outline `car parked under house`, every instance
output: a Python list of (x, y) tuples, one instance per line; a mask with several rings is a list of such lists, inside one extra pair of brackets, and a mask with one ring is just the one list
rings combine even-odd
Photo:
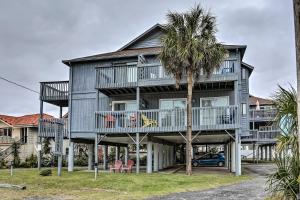
[[(161, 47), (160, 39), (163, 33), (163, 28), (160, 24), (156, 24), (117, 51), (62, 61), (69, 67), (70, 81), (41, 82), (41, 114), (43, 110), (43, 102), (51, 103), (60, 107), (69, 107), (69, 122), (64, 125), (68, 128), (70, 141), (68, 170), (73, 171), (74, 143), (88, 143), (90, 148), (89, 155), (89, 168), (92, 168), (92, 160), (94, 156), (96, 165), (98, 165), (98, 145), (102, 145), (104, 163), (102, 168), (107, 169), (107, 146), (117, 146), (117, 157), (120, 146), (125, 148), (125, 154), (124, 161), (127, 162), (128, 144), (135, 144), (139, 148), (139, 144), (147, 144), (147, 172), (157, 171), (175, 164), (175, 149), (179, 148), (184, 149), (185, 141), (184, 137), (186, 129), (186, 105), (187, 83), (185, 78), (181, 81), (179, 89), (175, 89), (175, 79), (170, 75), (166, 73), (158, 57)], [(203, 74), (195, 81), (193, 92), (193, 111), (192, 115), (193, 145), (202, 144), (224, 144), (225, 165), (237, 175), (241, 175), (241, 136), (249, 136), (249, 78), (253, 70), (252, 66), (242, 61), (246, 50), (246, 45), (223, 45), (229, 51), (222, 65), (209, 77)], [(55, 121), (48, 119), (41, 119), (40, 137), (55, 137), (51, 131), (54, 127)], [(139, 149), (136, 153), (137, 160), (136, 169), (139, 173)], [(184, 151), (182, 150), (180, 155), (184, 156)]]

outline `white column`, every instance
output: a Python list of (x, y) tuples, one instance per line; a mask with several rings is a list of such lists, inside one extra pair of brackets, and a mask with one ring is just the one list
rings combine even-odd
[(156, 172), (157, 172), (159, 168), (158, 164), (159, 166), (158, 162), (159, 164), (159, 151), (158, 147), (159, 149), (159, 145), (158, 143), (154, 143), (154, 147), (153, 145), (154, 151), (154, 157), (153, 155), (154, 159), (154, 164), (153, 171)]
[(231, 172), (235, 172), (236, 168), (235, 165), (236, 160), (235, 157), (235, 142), (231, 142)]
[(74, 169), (74, 142), (69, 142), (69, 148), (68, 163), (68, 172), (72, 172)]
[(163, 169), (163, 145), (161, 144), (157, 145), (159, 146), (159, 155), (158, 168), (159, 170)]
[(169, 167), (170, 165), (170, 153), (169, 155), (170, 151), (168, 144), (166, 147), (166, 166)]
[(152, 148), (153, 144), (152, 141), (148, 141), (147, 144), (147, 173), (152, 173)]
[(124, 161), (127, 166), (128, 160), (128, 146), (127, 145), (124, 149), (125, 151), (125, 153), (124, 158), (125, 156)]
[(228, 146), (227, 144), (224, 144), (224, 151), (225, 163), (225, 167), (228, 167), (228, 148), (227, 150)]
[(107, 170), (107, 160), (108, 150), (108, 146), (106, 145), (102, 145), (103, 159), (103, 169), (106, 170)]
[(235, 163), (236, 161), (235, 166), (236, 170), (235, 171), (236, 176), (240, 176), (241, 174), (241, 147), (240, 136), (238, 132), (238, 129), (236, 132), (235, 148)]
[(167, 162), (166, 149), (166, 145), (163, 145), (163, 168), (166, 168), (167, 166)]
[(115, 149), (115, 160), (119, 160), (119, 152), (120, 154), (119, 150), (120, 150), (119, 146), (116, 146)]
[(94, 145), (93, 144), (89, 144), (88, 147), (88, 170), (93, 170), (93, 158), (94, 154), (93, 156), (94, 152)]

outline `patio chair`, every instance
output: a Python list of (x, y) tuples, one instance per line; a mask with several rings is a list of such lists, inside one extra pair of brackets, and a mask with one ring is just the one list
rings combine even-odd
[(122, 167), (122, 172), (127, 172), (128, 174), (128, 172), (132, 173), (132, 169), (134, 164), (134, 161), (132, 160), (128, 160), (127, 163), (127, 165)]
[(122, 166), (122, 161), (120, 160), (116, 160), (114, 165), (110, 165), (110, 172), (121, 172)]
[(105, 118), (105, 128), (114, 128), (116, 124), (116, 120), (114, 116), (110, 115), (106, 115)]
[(142, 120), (143, 122), (143, 126), (141, 127), (157, 127), (158, 124), (156, 120), (150, 119), (146, 117), (148, 116), (144, 115), (141, 115)]

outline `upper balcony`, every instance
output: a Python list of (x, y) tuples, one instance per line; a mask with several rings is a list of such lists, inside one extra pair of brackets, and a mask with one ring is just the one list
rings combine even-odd
[[(162, 86), (175, 85), (175, 80), (172, 76), (167, 74), (163, 66), (159, 63), (142, 64), (132, 63), (111, 66), (107, 67), (102, 67), (96, 68), (96, 88), (101, 90), (114, 89), (127, 88), (144, 87), (149, 87)], [(214, 71), (210, 77), (206, 77), (205, 75), (201, 75), (197, 81), (198, 83), (213, 82), (225, 82), (230, 81), (237, 80), (238, 76), (236, 72), (237, 70), (237, 59), (226, 59), (222, 64), (218, 70)], [(186, 83), (186, 76), (183, 76), (181, 83)]]
[[(186, 113), (186, 109), (181, 109), (178, 108), (174, 109), (155, 109), (149, 110), (127, 111), (99, 111), (95, 113), (95, 130), (99, 133), (134, 133), (139, 132), (143, 133), (170, 132), (179, 132), (186, 131), (187, 126)], [(193, 107), (192, 114), (192, 131), (210, 131), (235, 129), (239, 127), (237, 111), (237, 106), (225, 106), (223, 107), (209, 107), (203, 108), (197, 107)]]
[(40, 85), (40, 100), (41, 100), (48, 103), (63, 107), (67, 107), (68, 105), (68, 97), (69, 85), (69, 81), (56, 81), (52, 82), (41, 82)]
[(274, 108), (270, 109), (265, 109), (261, 110), (251, 109), (249, 111), (249, 117), (250, 121), (256, 121), (256, 122), (260, 121), (265, 122), (270, 121), (274, 121), (276, 116), (277, 110)]

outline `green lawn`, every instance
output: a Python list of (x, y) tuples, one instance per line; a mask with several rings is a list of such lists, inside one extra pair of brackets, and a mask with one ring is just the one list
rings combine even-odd
[(248, 176), (235, 177), (234, 175), (226, 174), (214, 174), (210, 173), (196, 174), (189, 177), (183, 174), (172, 174), (154, 173), (150, 175), (142, 173), (138, 175), (136, 174), (120, 174), (100, 173), (97, 180), (95, 182), (93, 173), (81, 171), (77, 171), (70, 173), (63, 171), (62, 177), (56, 177), (56, 171), (53, 170), (53, 175), (49, 177), (41, 177), (36, 169), (18, 169), (14, 171), (14, 176), (10, 178), (9, 170), (0, 170), (0, 183), (23, 184), (28, 188), (25, 190), (0, 189), (0, 193), (1, 199), (21, 199), (25, 197), (52, 197), (62, 199), (140, 199), (157, 195), (165, 195), (171, 193), (206, 189), (239, 182), (245, 180), (252, 178)]

